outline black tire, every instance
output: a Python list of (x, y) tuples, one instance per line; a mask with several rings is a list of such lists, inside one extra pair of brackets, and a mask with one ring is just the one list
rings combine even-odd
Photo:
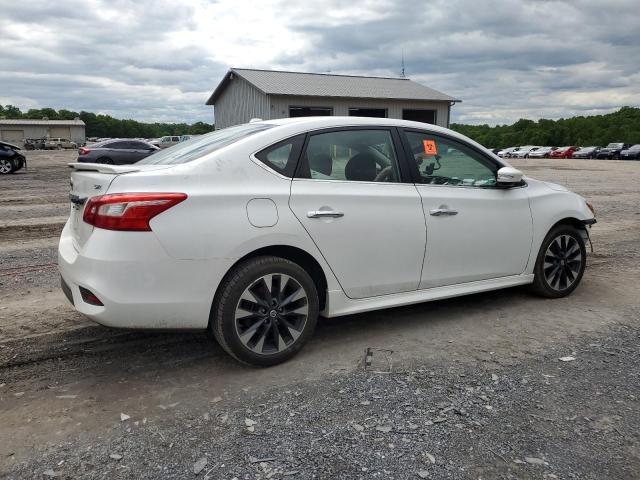
[[(250, 259), (234, 267), (224, 278), (218, 290), (212, 308), (209, 328), (222, 348), (233, 357), (246, 364), (262, 367), (272, 366), (289, 360), (301, 349), (312, 336), (316, 326), (319, 312), (319, 298), (315, 284), (307, 271), (295, 263), (283, 258), (272, 256), (263, 256)], [(245, 300), (249, 289), (259, 293), (264, 292), (265, 296), (260, 304), (260, 295), (253, 295), (254, 302)], [(273, 274), (271, 287), (267, 286), (263, 277)], [(247, 315), (236, 320), (236, 312), (247, 312)], [(289, 312), (284, 311), (284, 305), (297, 306)], [(245, 329), (244, 342), (241, 338), (241, 330)], [(306, 318), (300, 313), (300, 309), (306, 310)], [(290, 277), (281, 285), (282, 277)], [(279, 277), (276, 289), (274, 277)], [(296, 298), (303, 293), (304, 297)]]
[[(545, 238), (539, 251), (534, 269), (535, 278), (531, 288), (536, 294), (548, 298), (559, 298), (569, 295), (580, 284), (586, 265), (586, 248), (580, 232), (574, 226), (562, 224), (551, 229)], [(572, 250), (579, 255), (568, 254)], [(573, 249), (574, 244), (579, 250)], [(575, 263), (579, 259), (579, 265)]]
[(100, 163), (104, 164), (113, 165), (114, 163), (114, 162), (111, 158), (107, 157), (100, 157), (97, 161), (96, 159), (96, 163)]
[(21, 156), (14, 158), (14, 172), (19, 170), (23, 168), (25, 165), (25, 158)]

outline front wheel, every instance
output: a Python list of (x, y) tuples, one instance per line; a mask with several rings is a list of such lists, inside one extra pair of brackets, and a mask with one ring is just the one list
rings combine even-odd
[(223, 280), (213, 305), (210, 322), (210, 328), (219, 344), (233, 357), (244, 363), (264, 367), (279, 364), (293, 357), (311, 337), (316, 326), (319, 310), (318, 292), (312, 279), (302, 267), (286, 259), (270, 256), (252, 258), (234, 268)]
[(2, 158), (0, 160), (0, 174), (10, 174), (14, 172), (15, 170), (15, 165), (10, 159)]
[(575, 227), (568, 225), (560, 225), (553, 228), (544, 240), (540, 249), (534, 270), (535, 277), (532, 287), (535, 293), (548, 298), (560, 298), (568, 295), (577, 287), (581, 280), (586, 266), (586, 248), (581, 234)]

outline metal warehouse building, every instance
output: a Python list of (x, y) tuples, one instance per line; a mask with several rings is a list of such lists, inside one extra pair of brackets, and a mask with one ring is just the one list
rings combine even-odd
[(231, 68), (205, 104), (214, 106), (215, 123), (216, 129), (247, 122), (253, 118), (269, 119), (291, 117), (325, 115), (381, 117), (412, 120), (435, 124), (445, 127), (449, 126), (451, 106), (459, 100), (406, 78), (389, 78), (307, 73)]
[(85, 143), (85, 124), (81, 119), (69, 120), (42, 120), (20, 119), (0, 119), (0, 140), (20, 146), (23, 144), (24, 139), (51, 138), (64, 138), (80, 144)]

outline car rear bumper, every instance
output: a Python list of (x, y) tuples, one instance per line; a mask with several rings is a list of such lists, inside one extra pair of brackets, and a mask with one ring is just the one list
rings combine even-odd
[[(203, 329), (207, 327), (211, 305), (220, 275), (216, 275), (215, 261), (203, 260), (181, 260), (168, 256), (152, 232), (118, 232), (96, 229), (80, 251), (75, 247), (68, 222), (61, 235), (58, 252), (58, 263), (63, 291), (77, 310), (92, 320), (106, 326), (121, 328), (176, 329)], [(98, 297), (104, 305), (100, 306), (85, 302), (80, 291), (81, 286)]]

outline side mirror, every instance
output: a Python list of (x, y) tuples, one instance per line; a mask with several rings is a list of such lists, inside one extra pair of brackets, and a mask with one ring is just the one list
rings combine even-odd
[(509, 185), (519, 184), (522, 180), (523, 174), (522, 172), (512, 167), (503, 167), (498, 170), (497, 175), (497, 181), (498, 185), (508, 186)]

